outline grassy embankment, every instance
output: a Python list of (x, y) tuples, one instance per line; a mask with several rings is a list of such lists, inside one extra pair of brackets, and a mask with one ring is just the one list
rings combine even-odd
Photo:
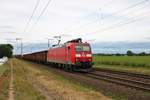
[(129, 71), (134, 72), (142, 73), (146, 74), (150, 74), (150, 56), (93, 56), (95, 65), (95, 67), (100, 68), (107, 68), (117, 70)]
[[(29, 62), (23, 61), (16, 59), (13, 60), (15, 72), (15, 96), (16, 100), (39, 100), (43, 99), (62, 100), (106, 100), (110, 99), (106, 97), (100, 93), (95, 91), (90, 88), (85, 87), (82, 85), (71, 81), (59, 75), (57, 75), (52, 71), (47, 68), (49, 67), (44, 67), (44, 65), (40, 65)], [(41, 92), (36, 92), (39, 91)]]
[(14, 73), (14, 91), (15, 95), (14, 93), (15, 100), (45, 100), (44, 96), (38, 91), (36, 90), (38, 89), (34, 88), (32, 84), (28, 81), (27, 77), (27, 73), (28, 73), (27, 69), (25, 69), (26, 65), (24, 65), (20, 62), (16, 60), (13, 59), (12, 61), (13, 65)]
[(0, 100), (7, 100), (8, 96), (9, 83), (10, 79), (10, 65), (9, 61), (4, 64), (0, 66)]

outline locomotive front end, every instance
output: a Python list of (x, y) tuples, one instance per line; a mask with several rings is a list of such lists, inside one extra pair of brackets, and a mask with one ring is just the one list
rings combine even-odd
[(90, 45), (87, 43), (77, 43), (75, 46), (75, 62), (76, 66), (80, 68), (82, 70), (87, 70), (91, 69), (93, 63), (92, 62), (92, 54)]

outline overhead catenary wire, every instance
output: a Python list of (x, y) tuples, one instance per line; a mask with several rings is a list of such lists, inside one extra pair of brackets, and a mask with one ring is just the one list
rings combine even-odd
[(30, 31), (36, 26), (39, 21), (41, 17), (44, 13), (52, 0), (48, 0), (48, 1), (45, 6), (43, 10), (41, 12), (37, 19), (30, 29), (29, 31)]
[[(123, 12), (136, 7), (149, 1), (150, 0), (143, 0), (139, 2), (129, 6), (125, 8), (124, 8), (112, 13), (112, 14), (109, 15), (104, 17), (103, 17), (102, 21), (103, 20), (107, 18), (114, 16), (112, 15), (116, 15), (122, 13), (123, 13)], [(75, 30), (82, 28), (86, 26), (87, 28), (87, 25), (94, 23), (96, 23), (98, 19), (95, 19), (95, 20), (85, 24), (83, 24), (77, 27), (72, 30), (65, 31), (68, 32), (73, 32)], [(68, 29), (70, 29), (69, 27)]]
[(36, 4), (31, 15), (28, 20), (28, 22), (27, 22), (24, 30), (23, 33), (25, 33), (27, 29), (28, 28), (31, 21), (36, 11), (38, 6), (39, 6), (40, 2), (40, 0), (37, 0)]
[[(82, 20), (87, 19), (85, 18), (89, 17), (95, 13), (97, 11), (90, 13), (82, 17)], [(103, 4), (104, 8), (105, 7), (111, 4), (114, 0), (111, 0)], [(70, 25), (64, 29), (68, 29), (68, 27), (73, 27), (75, 25), (73, 24), (71, 25)], [(81, 18), (79, 21), (78, 19), (76, 23), (78, 24), (81, 23)], [(101, 10), (101, 7), (99, 7), (98, 10)]]
[[(89, 33), (95, 33), (108, 31), (114, 29), (121, 27), (126, 25), (131, 24), (135, 22), (140, 21), (145, 17), (150, 15), (149, 12), (145, 12), (145, 13), (140, 14), (140, 16), (139, 15), (131, 18), (129, 19), (127, 20), (129, 21), (124, 21), (120, 22), (108, 27), (101, 29), (91, 32)], [(136, 17), (140, 17), (141, 18), (138, 18)], [(148, 15), (145, 14), (149, 13), (148, 14)], [(143, 17), (141, 17), (141, 16), (142, 16)]]

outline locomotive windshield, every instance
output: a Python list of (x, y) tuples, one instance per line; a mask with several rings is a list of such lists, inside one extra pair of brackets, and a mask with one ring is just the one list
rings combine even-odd
[(75, 47), (76, 51), (90, 51), (90, 47), (85, 45), (76, 45)]

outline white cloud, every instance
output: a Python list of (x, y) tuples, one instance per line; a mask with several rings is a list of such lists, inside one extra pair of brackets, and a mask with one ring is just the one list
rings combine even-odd
[[(97, 30), (109, 27), (121, 21), (124, 21), (129, 19), (129, 18), (137, 16), (142, 13), (150, 11), (150, 3), (149, 1), (135, 7), (131, 9), (123, 11), (117, 14), (110, 16), (112, 13), (116, 12), (120, 10), (128, 7), (144, 0), (106, 0), (52, 0), (48, 8), (43, 15), (36, 26), (32, 30), (28, 32), (28, 31), (34, 23), (42, 10), (48, 1), (49, 0), (41, 0), (36, 12), (30, 24), (26, 33), (22, 33), (29, 18), (30, 17), (35, 5), (37, 1), (38, 0), (0, 0), (0, 34), (1, 38), (13, 38), (20, 37), (24, 38), (24, 41), (29, 42), (34, 41), (43, 42), (46, 37), (51, 38), (56, 35), (62, 35), (63, 33), (63, 40), (69, 40), (75, 38), (81, 37), (92, 42), (97, 41), (148, 41), (144, 38), (149, 37), (150, 37), (150, 35), (148, 31), (150, 25), (149, 21), (150, 23), (148, 16), (146, 19), (121, 27), (119, 27), (113, 30), (102, 32), (96, 33), (98, 34), (90, 33), (96, 30)], [(109, 18), (104, 18), (109, 15)], [(5, 41), (4, 40), (4, 39), (0, 41), (1, 42)], [(89, 24), (86, 23), (91, 23)], [(89, 35), (86, 34), (91, 34)]]

